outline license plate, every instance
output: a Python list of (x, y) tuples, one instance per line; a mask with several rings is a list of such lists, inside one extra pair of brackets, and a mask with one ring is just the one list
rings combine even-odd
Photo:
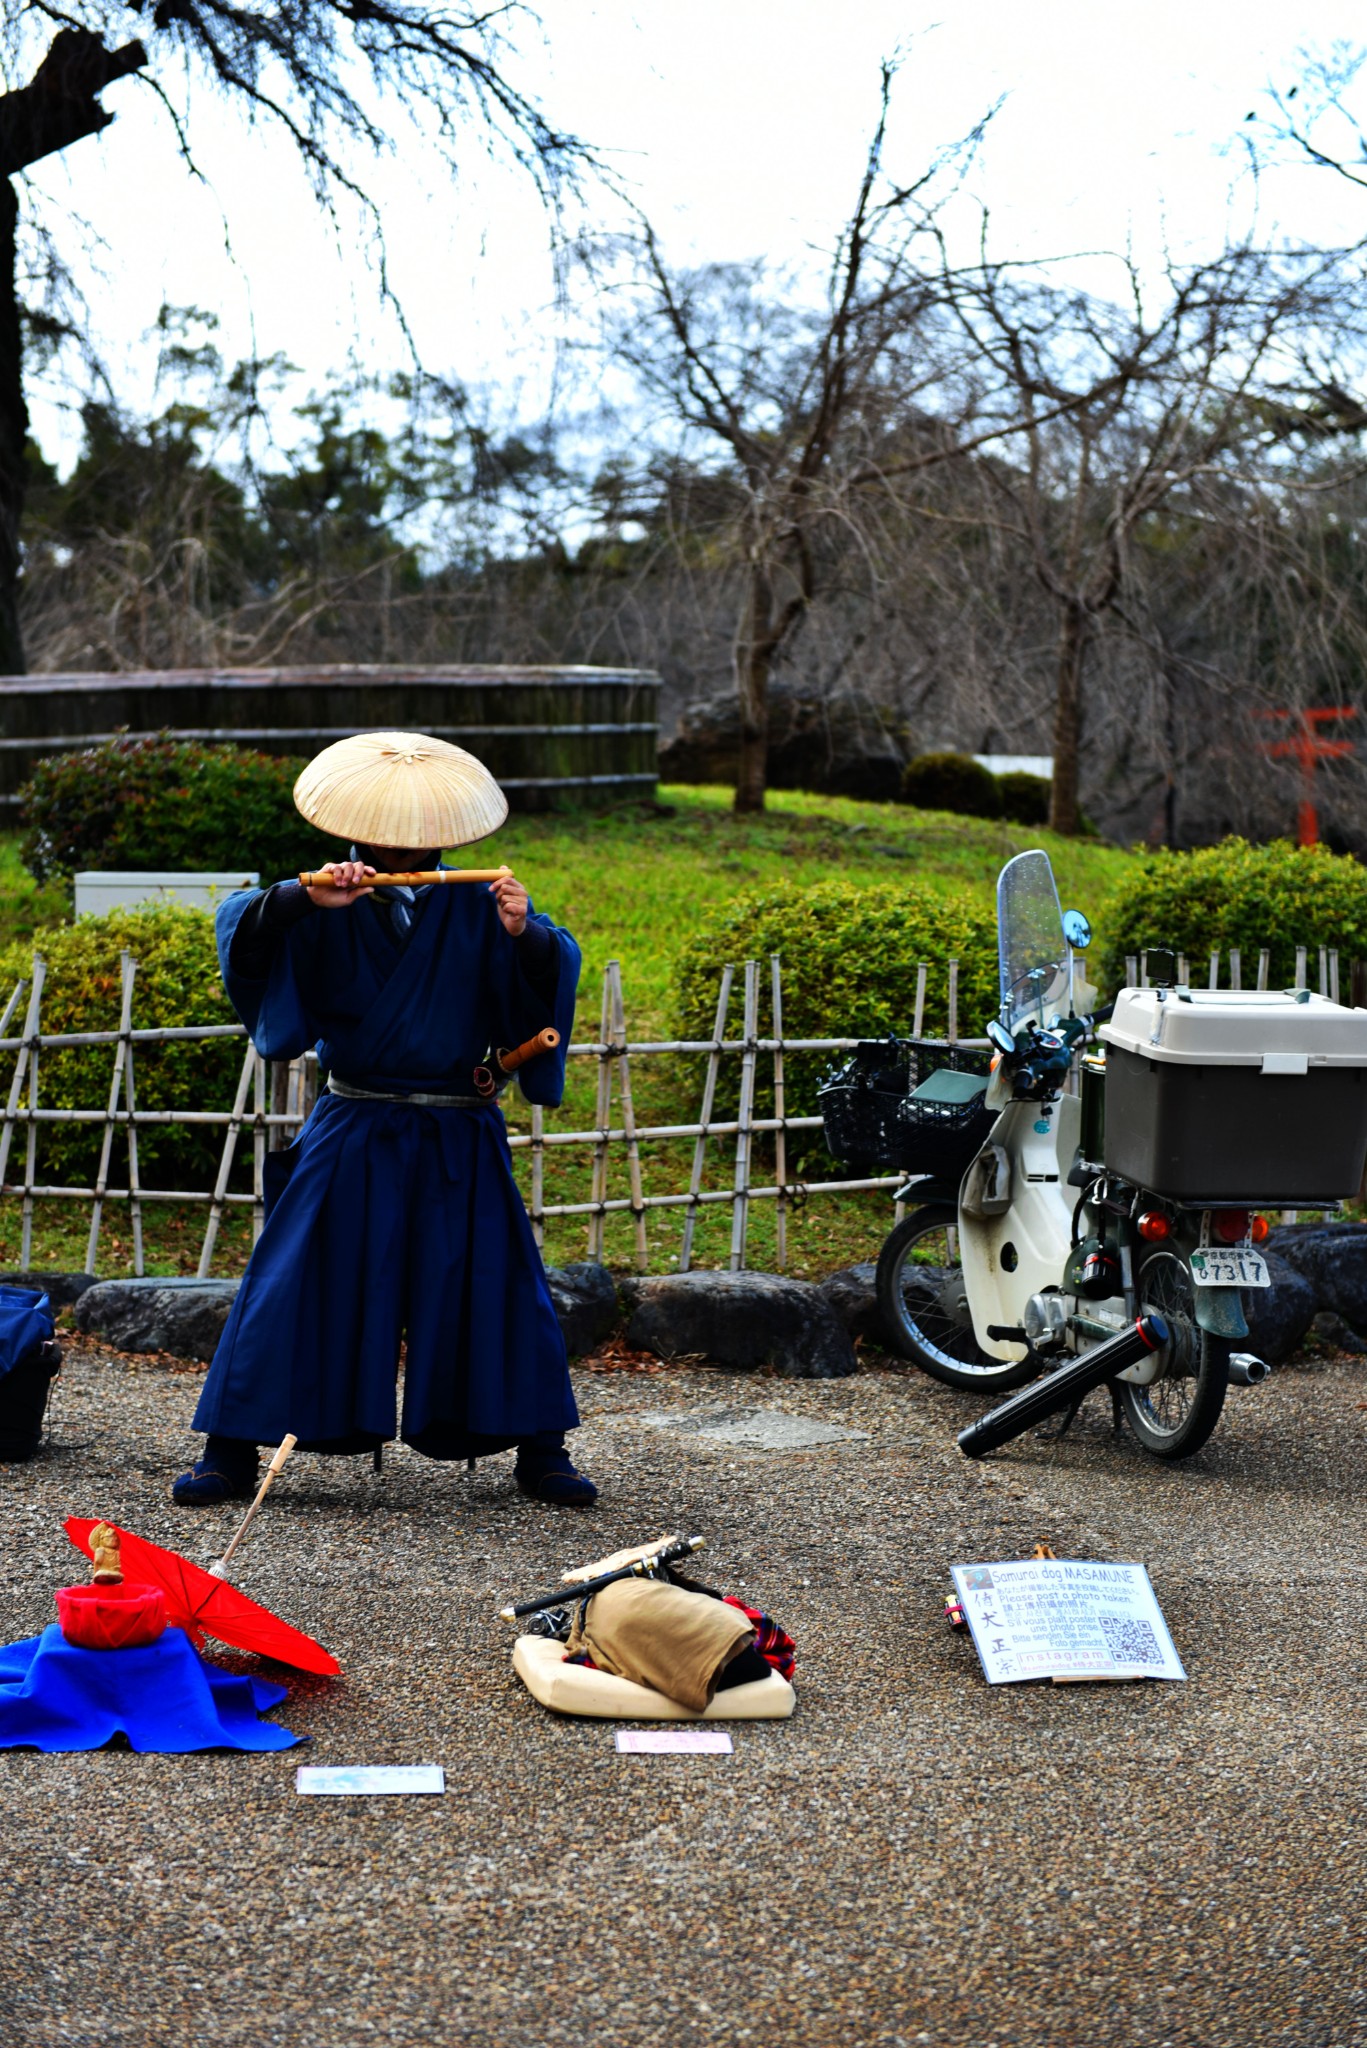
[(1227, 1250), (1208, 1249), (1193, 1251), (1189, 1257), (1193, 1280), (1199, 1286), (1223, 1286), (1239, 1288), (1266, 1287), (1271, 1284), (1269, 1271), (1263, 1255), (1249, 1248), (1237, 1247)]

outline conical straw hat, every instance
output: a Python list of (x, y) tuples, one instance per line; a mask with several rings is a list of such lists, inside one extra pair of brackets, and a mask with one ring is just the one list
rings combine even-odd
[(489, 771), (472, 755), (442, 739), (400, 730), (357, 733), (326, 748), (305, 768), (294, 786), (294, 802), (305, 819), (323, 830), (365, 846), (412, 850), (454, 847), (475, 841), (498, 829), (508, 814), (508, 801)]

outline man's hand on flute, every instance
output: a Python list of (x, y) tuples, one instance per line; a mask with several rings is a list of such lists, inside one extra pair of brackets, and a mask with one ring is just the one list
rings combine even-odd
[(317, 880), (306, 888), (308, 896), (317, 907), (328, 909), (347, 908), (371, 892), (367, 884), (377, 871), (374, 867), (355, 859), (328, 863), (317, 875), (330, 877), (329, 881)]
[(510, 871), (489, 885), (489, 893), (494, 896), (499, 917), (506, 931), (516, 939), (526, 930), (529, 898), (526, 888)]

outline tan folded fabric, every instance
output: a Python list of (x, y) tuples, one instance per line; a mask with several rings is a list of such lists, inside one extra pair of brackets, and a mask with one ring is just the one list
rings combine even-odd
[(599, 1668), (661, 1692), (699, 1714), (711, 1702), (719, 1676), (740, 1650), (753, 1641), (754, 1627), (742, 1612), (720, 1600), (660, 1581), (632, 1578), (607, 1587), (590, 1598), (583, 1626), (577, 1618), (567, 1646), (570, 1656), (585, 1650)]

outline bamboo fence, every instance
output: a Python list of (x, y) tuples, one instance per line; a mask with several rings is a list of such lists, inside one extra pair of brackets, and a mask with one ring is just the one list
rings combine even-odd
[[(1137, 955), (1126, 955), (1127, 979), (1130, 986), (1150, 987), (1149, 960), (1153, 957), (1175, 962), (1176, 980), (1179, 985), (1190, 986), (1190, 962), (1184, 953), (1152, 948)], [(1338, 949), (1319, 946), (1318, 951), (1318, 993), (1335, 1003), (1339, 1002), (1340, 970)], [(1231, 948), (1228, 954), (1228, 989), (1239, 990), (1243, 987), (1241, 949)], [(1310, 951), (1305, 945), (1296, 948), (1294, 987), (1303, 989), (1309, 986), (1306, 978)], [(1269, 984), (1270, 949), (1260, 947), (1254, 988), (1265, 991)], [(1221, 988), (1222, 953), (1213, 949), (1208, 956), (1208, 990)], [(1362, 963), (1357, 963), (1354, 972), (1354, 1002)]]
[[(135, 1275), (144, 1274), (143, 1211), (148, 1203), (200, 1206), (208, 1209), (197, 1274), (209, 1276), (223, 1220), (230, 1207), (251, 1207), (253, 1242), (264, 1221), (264, 1172), (267, 1153), (288, 1143), (313, 1109), (320, 1081), (314, 1054), (292, 1062), (266, 1062), (240, 1024), (148, 1029), (133, 1026), (137, 964), (127, 952), (121, 958), (119, 1025), (115, 1030), (52, 1034), (40, 1030), (46, 963), (35, 954), (21, 1035), (6, 1036), (25, 995), (21, 980), (0, 1013), (0, 1051), (15, 1057), (0, 1127), (0, 1197), (21, 1204), (21, 1267), (31, 1267), (35, 1203), (57, 1199), (91, 1204), (84, 1270), (96, 1273), (102, 1225), (110, 1204), (127, 1204)], [(762, 963), (742, 963), (740, 1036), (728, 1038), (737, 970), (722, 969), (712, 1037), (698, 1040), (629, 1041), (620, 964), (609, 961), (604, 974), (598, 1039), (570, 1045), (569, 1058), (598, 1061), (592, 1127), (557, 1129), (541, 1105), (530, 1107), (530, 1129), (509, 1134), (512, 1152), (530, 1151), (528, 1212), (539, 1245), (550, 1217), (587, 1218), (586, 1256), (603, 1260), (606, 1217), (627, 1212), (632, 1218), (635, 1266), (648, 1265), (647, 1216), (653, 1210), (683, 1211), (677, 1270), (691, 1269), (697, 1216), (706, 1205), (731, 1206), (730, 1270), (745, 1269), (751, 1204), (776, 1203), (776, 1263), (786, 1265), (788, 1214), (811, 1197), (897, 1190), (906, 1175), (788, 1180), (789, 1138), (822, 1130), (821, 1116), (789, 1116), (785, 1107), (785, 1057), (797, 1053), (839, 1054), (861, 1043), (858, 1037), (790, 1038), (784, 1035), (781, 961), (774, 955), (767, 964), (773, 1036), (758, 1034)], [(146, 1110), (137, 1108), (135, 1058), (138, 1047), (226, 1038), (244, 1040), (244, 1055), (231, 1108)], [(223, 1143), (212, 1187), (162, 1188), (143, 1184), (138, 1157), (139, 1129), (176, 1125), (222, 1127)], [(632, 1088), (632, 1061), (705, 1057), (702, 1097), (696, 1122), (638, 1124)], [(45, 1053), (75, 1047), (104, 1049), (111, 1062), (105, 1108), (41, 1107), (40, 1062)], [(39, 1130), (54, 1123), (102, 1125), (98, 1167), (90, 1186), (53, 1185), (37, 1180)], [(588, 1200), (546, 1202), (545, 1157), (556, 1147), (576, 1147), (590, 1154)], [(690, 1141), (693, 1149), (686, 1184), (647, 1193), (641, 1149)], [(988, 1041), (958, 1035), (958, 961), (947, 962), (947, 1036), (937, 1044), (981, 1047)], [(713, 1114), (723, 1060), (740, 1059), (737, 1114), (720, 1120)], [(705, 1187), (710, 1147), (733, 1144), (733, 1163), (725, 1187)], [(1319, 992), (1339, 1001), (1339, 959), (1335, 949), (1318, 949)], [(916, 978), (910, 1035), (922, 1039), (930, 966), (921, 961)], [(773, 1135), (774, 1179), (756, 1185), (754, 1139)], [(761, 1061), (769, 1062), (774, 1115), (754, 1114)], [(251, 1144), (251, 1191), (230, 1186), (246, 1138)], [(125, 1185), (111, 1181), (115, 1135), (126, 1134)], [(1149, 985), (1149, 952), (1127, 959), (1130, 984)], [(22, 1178), (8, 1178), (17, 1135), (24, 1133)], [(612, 1194), (613, 1158), (625, 1159), (626, 1190)], [(1241, 987), (1241, 954), (1229, 953), (1228, 987)], [(1222, 955), (1209, 954), (1209, 987), (1220, 987)], [(1256, 987), (1267, 987), (1269, 950), (1260, 949)], [(1297, 949), (1296, 985), (1305, 986), (1308, 948)], [(1178, 956), (1178, 980), (1186, 981), (1188, 961)]]
[[(316, 1057), (267, 1063), (239, 1024), (137, 1030), (133, 1021), (138, 965), (128, 953), (122, 954), (118, 1029), (48, 1035), (40, 1029), (46, 964), (35, 954), (22, 1033), (5, 1037), (25, 995), (20, 982), (0, 1015), (0, 1053), (15, 1056), (0, 1128), (0, 1197), (21, 1203), (21, 1267), (31, 1267), (35, 1203), (52, 1200), (88, 1202), (91, 1209), (84, 1270), (96, 1273), (101, 1231), (111, 1204), (128, 1205), (134, 1274), (144, 1274), (143, 1217), (148, 1203), (201, 1206), (208, 1209), (197, 1274), (209, 1277), (225, 1213), (236, 1207), (250, 1207), (254, 1242), (264, 1221), (264, 1171), (267, 1152), (287, 1144), (313, 1109), (320, 1083)], [(730, 1269), (745, 1268), (751, 1203), (771, 1201), (777, 1205), (777, 1256), (786, 1263), (788, 1212), (811, 1197), (897, 1189), (906, 1175), (788, 1180), (789, 1135), (821, 1131), (820, 1116), (788, 1116), (785, 1107), (785, 1054), (846, 1052), (861, 1042), (857, 1037), (785, 1038), (782, 1031), (782, 965), (776, 955), (767, 964), (774, 1035), (758, 1035), (761, 963), (744, 962), (739, 1036), (728, 1037), (737, 970), (729, 965), (722, 972), (712, 1038), (631, 1042), (628, 1036), (620, 964), (610, 961), (604, 973), (599, 1038), (570, 1045), (569, 1058), (598, 1062), (594, 1122), (589, 1128), (559, 1128), (540, 1105), (530, 1107), (530, 1128), (508, 1136), (513, 1153), (530, 1152), (529, 1216), (539, 1245), (550, 1217), (586, 1217), (588, 1259), (602, 1261), (606, 1217), (631, 1214), (636, 1267), (648, 1265), (647, 1216), (653, 1210), (683, 1212), (677, 1270), (690, 1270), (697, 1214), (709, 1204), (731, 1206)], [(226, 1038), (243, 1040), (244, 1055), (231, 1108), (145, 1110), (136, 1105), (137, 1048)], [(222, 1128), (224, 1141), (211, 1187), (170, 1188), (145, 1185), (138, 1159), (138, 1130), (178, 1125)], [(704, 1057), (702, 1101), (696, 1122), (639, 1124), (632, 1089), (632, 1061)], [(45, 1054), (74, 1047), (106, 1052), (111, 1072), (105, 1108), (42, 1107), (39, 1064)], [(101, 1125), (100, 1155), (92, 1186), (60, 1185), (38, 1180), (37, 1140), (42, 1126)], [(590, 1153), (590, 1187), (587, 1201), (545, 1201), (546, 1155), (556, 1147), (573, 1147)], [(659, 1155), (656, 1191), (646, 1192), (642, 1149), (693, 1141), (687, 1185), (657, 1185), (677, 1179)], [(736, 1115), (719, 1119), (713, 1113), (724, 1060), (741, 1062)], [(756, 1185), (754, 1139), (772, 1133), (775, 1179)], [(734, 1149), (726, 1187), (704, 1187), (710, 1154), (715, 1163), (722, 1144)], [(957, 960), (948, 966), (948, 1043), (987, 1044), (957, 1038)], [(757, 1117), (755, 1103), (762, 1060), (771, 1068), (775, 1114)], [(922, 961), (917, 972), (912, 1034), (920, 1037), (930, 968)], [(243, 1144), (251, 1140), (251, 1191), (231, 1186)], [(121, 1185), (112, 1178), (115, 1136), (126, 1136), (126, 1168)], [(22, 1177), (8, 1177), (19, 1132), (24, 1134)], [(625, 1162), (626, 1191), (613, 1193), (613, 1159)]]

